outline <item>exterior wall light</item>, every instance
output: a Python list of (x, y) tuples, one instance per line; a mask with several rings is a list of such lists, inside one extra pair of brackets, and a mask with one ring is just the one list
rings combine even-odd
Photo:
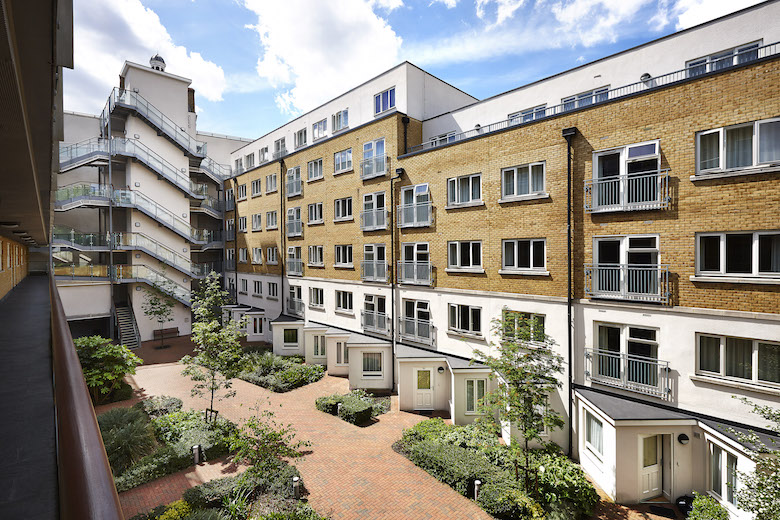
[(687, 445), (688, 444), (690, 439), (689, 438), (687, 434), (682, 433), (678, 435), (677, 439), (679, 443), (683, 445)]
[(440, 366), (439, 366), (437, 370), (439, 374), (443, 374), (445, 370), (444, 367)]

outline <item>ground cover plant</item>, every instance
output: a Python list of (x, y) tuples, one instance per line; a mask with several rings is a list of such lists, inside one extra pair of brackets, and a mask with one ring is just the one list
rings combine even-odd
[(135, 374), (135, 368), (144, 362), (129, 349), (123, 345), (114, 344), (111, 340), (100, 336), (88, 336), (74, 339), (74, 343), (90, 395), (94, 404), (101, 404), (129, 399), (132, 394), (132, 388), (123, 380), (125, 376)]
[(144, 401), (131, 408), (116, 408), (98, 416), (98, 421), (118, 492), (124, 491), (193, 465), (192, 445), (202, 445), (205, 459), (211, 460), (230, 453), (230, 440), (236, 432), (236, 425), (222, 418), (207, 423), (203, 412), (191, 410), (181, 411), (181, 400), (162, 397)]
[(251, 383), (268, 389), (275, 392), (286, 392), (320, 380), (325, 375), (325, 368), (321, 365), (304, 363), (302, 358), (295, 356), (278, 356), (268, 352), (249, 352), (244, 355), (245, 361), (245, 371), (240, 374), (240, 378)]
[[(393, 447), (414, 463), (465, 496), (474, 498), (474, 484), (477, 479), (482, 483), (477, 501), (485, 511), (499, 519), (527, 519), (544, 518), (557, 520), (587, 518), (598, 501), (598, 495), (579, 466), (570, 460), (555, 446), (519, 452), (499, 442), (497, 425), (486, 421), (466, 426), (450, 426), (438, 418), (423, 421), (404, 431), (402, 438)], [(529, 485), (517, 475), (517, 467), (530, 467), (532, 475)], [(528, 460), (517, 461), (518, 454)]]
[(390, 400), (389, 396), (374, 396), (361, 389), (356, 389), (347, 394), (335, 394), (328, 396), (324, 396), (316, 399), (315, 404), (317, 409), (326, 413), (339, 416), (342, 419), (353, 424), (360, 425), (366, 423), (382, 414), (386, 413), (390, 408)]

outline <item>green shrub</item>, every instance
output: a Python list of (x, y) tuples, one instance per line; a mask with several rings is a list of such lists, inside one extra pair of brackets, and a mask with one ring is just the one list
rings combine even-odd
[[(539, 477), (539, 488), (543, 503), (547, 505), (546, 509), (551, 510), (574, 511), (576, 515), (569, 515), (568, 518), (590, 516), (599, 500), (598, 494), (592, 484), (587, 479), (581, 467), (561, 453), (536, 453), (535, 460), (532, 465), (536, 470)], [(544, 467), (544, 471), (540, 472), (539, 467)]]
[(496, 425), (482, 421), (463, 426), (450, 426), (445, 429), (441, 436), (441, 440), (445, 443), (455, 445), (472, 450), (475, 450), (491, 446), (499, 446), (498, 430)]
[(192, 511), (191, 508), (187, 502), (183, 500), (179, 500), (167, 505), (166, 511), (158, 517), (158, 520), (183, 520), (187, 519)]
[(184, 432), (205, 424), (205, 420), (202, 412), (194, 410), (188, 410), (184, 411), (178, 411), (152, 419), (152, 424), (156, 437), (161, 441), (167, 443), (175, 442), (179, 440)]
[(274, 512), (258, 517), (258, 520), (327, 520), (327, 518), (323, 517), (316, 513), (313, 508), (307, 504), (300, 504), (294, 511), (284, 512)]
[(141, 359), (126, 347), (122, 345), (116, 345), (109, 339), (98, 336), (91, 336), (73, 339), (86, 383), (94, 403), (101, 403), (106, 401), (119, 387), (124, 377), (129, 374), (135, 374), (136, 367), (143, 363)]
[(252, 369), (241, 374), (241, 379), (276, 392), (286, 392), (291, 390), (319, 380), (324, 376), (325, 370), (322, 365), (305, 365), (302, 358), (295, 356), (283, 357), (268, 352), (263, 354), (251, 353), (246, 355), (247, 363)]
[(204, 509), (193, 511), (190, 515), (186, 517), (186, 520), (229, 520), (223, 514), (222, 512), (216, 509)]
[(389, 396), (383, 396), (379, 397), (369, 393), (362, 389), (356, 389), (351, 391), (348, 395), (355, 397), (372, 406), (372, 417), (376, 417), (390, 411), (391, 401)]
[(729, 520), (729, 512), (713, 498), (707, 495), (701, 494), (694, 492), (694, 499), (692, 505), (692, 509), (687, 518), (690, 520)]
[(135, 404), (134, 408), (141, 410), (151, 418), (155, 418), (181, 410), (182, 406), (182, 400), (174, 397), (166, 396), (155, 396), (141, 401)]
[(477, 501), (486, 512), (499, 519), (520, 519), (527, 520), (544, 518), (544, 511), (541, 506), (523, 492), (513, 478), (508, 476), (487, 481), (481, 486)]
[(186, 502), (194, 509), (199, 509), (218, 506), (223, 503), (224, 499), (239, 491), (258, 492), (272, 494), (287, 498), (293, 498), (292, 477), (301, 477), (296, 467), (288, 464), (283, 461), (278, 461), (278, 465), (271, 471), (260, 473), (251, 469), (238, 476), (216, 479), (196, 486), (185, 491), (183, 497)]
[(128, 383), (124, 381), (120, 381), (118, 387), (115, 388), (109, 395), (106, 402), (117, 402), (124, 401), (130, 399), (133, 395), (133, 388)]
[(409, 447), (408, 456), (411, 461), (441, 481), (449, 485), (462, 495), (473, 496), (473, 489), (474, 481), (478, 479), (485, 483), (491, 480), (505, 477), (508, 473), (492, 465), (483, 457), (473, 452), (460, 447), (429, 440), (425, 440), (413, 444)]
[(153, 450), (155, 446), (155, 442), (152, 430), (145, 415), (135, 408), (115, 408), (98, 416), (98, 423), (110, 466), (115, 475), (120, 474), (137, 461)]
[(402, 438), (402, 444), (406, 445), (425, 440), (437, 440), (442, 438), (447, 432), (450, 427), (440, 418), (435, 418), (422, 421), (411, 427), (403, 431)]
[(319, 410), (332, 415), (336, 415), (338, 408), (338, 404), (342, 402), (344, 396), (338, 395), (332, 395), (320, 397), (315, 400), (315, 407)]
[(350, 396), (346, 396), (341, 403), (338, 413), (339, 418), (347, 422), (358, 425), (364, 424), (371, 420), (373, 410), (372, 406), (357, 398)]

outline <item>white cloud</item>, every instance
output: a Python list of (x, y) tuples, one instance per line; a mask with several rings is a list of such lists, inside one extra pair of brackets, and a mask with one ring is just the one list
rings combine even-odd
[(403, 6), (403, 0), (374, 0), (373, 3), (376, 6), (390, 11)]
[(739, 10), (759, 3), (764, 0), (679, 0), (672, 9), (677, 18), (676, 30), (680, 30), (688, 28), (714, 19)]
[(490, 25), (495, 26), (501, 25), (506, 20), (513, 17), (516, 10), (523, 6), (526, 0), (475, 0), (476, 14), (480, 19), (484, 19), (486, 15), (485, 9), (495, 3), (495, 21)]
[(306, 111), (380, 73), (397, 64), (402, 40), (374, 8), (386, 9), (402, 2), (365, 0), (331, 0), (320, 2), (301, 0), (244, 0), (245, 6), (257, 15), (257, 23), (250, 27), (259, 34), (261, 53), (256, 66), (258, 75), (280, 91), (276, 96), (276, 103), (285, 113), (294, 114)]
[(440, 3), (444, 5), (449, 9), (455, 8), (458, 2), (458, 0), (432, 0), (429, 5), (430, 6), (431, 6), (436, 3)]
[(192, 86), (200, 96), (211, 101), (220, 101), (227, 85), (224, 73), (221, 67), (205, 58), (199, 53), (176, 44), (155, 12), (143, 6), (139, 0), (74, 0), (74, 55), (75, 67), (73, 71), (67, 70), (64, 80), (64, 105), (67, 110), (96, 113), (102, 110), (111, 88), (118, 83), (118, 75), (125, 60), (146, 64), (153, 54), (158, 53), (166, 60), (166, 71), (193, 79)]
[(566, 4), (562, 2), (552, 6), (552, 12), (559, 25), (556, 30), (563, 35), (567, 35), (572, 44), (579, 43), (587, 47), (606, 42), (613, 42), (617, 40), (620, 25), (633, 20), (640, 8), (651, 0), (576, 0)]

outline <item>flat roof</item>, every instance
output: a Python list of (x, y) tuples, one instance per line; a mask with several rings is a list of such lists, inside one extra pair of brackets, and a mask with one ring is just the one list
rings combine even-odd
[(447, 361), (451, 368), (456, 369), (483, 369), (488, 368), (483, 364), (476, 362), (472, 363), (470, 359), (437, 351), (430, 350), (418, 347), (413, 347), (409, 345), (396, 343), (396, 356), (399, 360), (408, 359), (442, 358)]

